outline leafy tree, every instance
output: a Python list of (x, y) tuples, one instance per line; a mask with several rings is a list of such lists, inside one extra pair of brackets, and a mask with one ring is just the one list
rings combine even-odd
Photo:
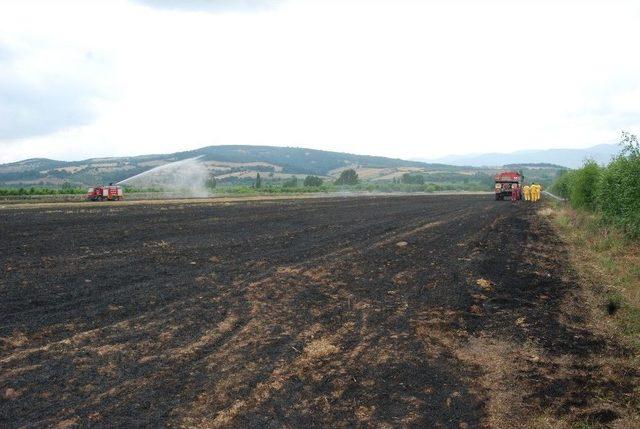
[(217, 184), (217, 181), (214, 175), (212, 174), (210, 174), (206, 182), (205, 181), (205, 186), (209, 188), (216, 188)]
[(298, 185), (298, 181), (296, 177), (294, 176), (292, 176), (292, 177), (284, 181), (282, 186), (286, 188), (290, 188), (297, 187)]
[(622, 131), (622, 134), (620, 142), (621, 146), (622, 144), (623, 149), (622, 153), (631, 157), (632, 158), (640, 158), (640, 144), (636, 136), (626, 131)]
[(416, 174), (404, 173), (401, 179), (402, 183), (409, 184), (419, 184), (421, 185), (425, 183), (425, 181), (424, 176), (420, 174)]
[(583, 167), (575, 172), (572, 182), (572, 187), (570, 195), (570, 199), (574, 207), (592, 210), (596, 209), (596, 191), (602, 170), (595, 161), (591, 160), (585, 163)]
[(261, 188), (262, 184), (261, 180), (260, 173), (257, 173), (255, 183), (255, 188)]
[(342, 171), (339, 177), (335, 182), (336, 185), (353, 185), (357, 184), (359, 180), (358, 175), (354, 169), (347, 169)]
[(322, 186), (323, 182), (323, 181), (320, 177), (309, 175), (311, 176), (306, 176), (305, 181), (304, 179), (303, 185), (306, 187), (318, 187)]

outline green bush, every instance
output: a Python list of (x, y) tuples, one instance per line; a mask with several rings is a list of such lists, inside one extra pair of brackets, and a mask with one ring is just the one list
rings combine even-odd
[(591, 210), (595, 210), (597, 206), (596, 198), (601, 172), (601, 167), (594, 161), (587, 161), (582, 168), (575, 171), (573, 175), (569, 197), (572, 204), (575, 208), (581, 208)]
[(628, 133), (623, 132), (621, 142), (623, 149), (621, 153), (605, 167), (601, 167), (592, 161), (587, 161), (582, 168), (562, 174), (552, 186), (552, 190), (558, 195), (568, 200), (573, 207), (597, 212), (601, 214), (604, 221), (620, 228), (632, 237), (640, 237), (640, 146), (636, 137)]
[(632, 152), (628, 155), (622, 154), (609, 164), (602, 174), (598, 189), (598, 207), (605, 220), (626, 230), (631, 236), (640, 237), (640, 155)]
[(309, 175), (311, 176), (306, 176), (305, 181), (304, 179), (303, 185), (306, 187), (318, 187), (322, 186), (323, 182), (323, 180), (319, 177)]
[(574, 177), (574, 171), (564, 171), (556, 180), (552, 186), (551, 189), (554, 194), (569, 201), (572, 187), (572, 181)]

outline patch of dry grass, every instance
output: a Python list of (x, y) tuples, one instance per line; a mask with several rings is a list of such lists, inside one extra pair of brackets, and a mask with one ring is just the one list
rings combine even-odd
[[(592, 363), (602, 368), (602, 372), (616, 385), (624, 384), (640, 366), (640, 361), (637, 356), (640, 349), (640, 243), (629, 239), (620, 231), (605, 224), (597, 214), (577, 211), (564, 204), (558, 203), (538, 214), (551, 218), (555, 228), (569, 249), (570, 261), (585, 286), (579, 292), (580, 300), (586, 304), (583, 308), (589, 313), (587, 317), (590, 329), (616, 339), (637, 353), (617, 356), (605, 355), (595, 357)], [(640, 427), (640, 415), (638, 406), (640, 390), (636, 389), (627, 395), (626, 399), (610, 398), (603, 392), (601, 398), (601, 405), (607, 409), (616, 409), (621, 412), (622, 417), (611, 426), (590, 423), (591, 418), (586, 416), (583, 423), (570, 427), (591, 428), (599, 427), (630, 428)], [(542, 428), (557, 427), (557, 423), (550, 420), (541, 420), (537, 426)], [(592, 415), (598, 415), (599, 411), (595, 409), (590, 411)]]
[[(24, 346), (24, 345), (28, 344), (29, 340), (25, 334), (21, 332), (17, 331), (10, 336), (6, 337), (0, 337), (0, 346), (11, 348), (15, 348)], [(2, 347), (0, 347), (1, 351)]]
[(323, 338), (318, 340), (313, 341), (304, 348), (304, 352), (308, 358), (312, 359), (321, 358), (339, 352), (339, 348), (334, 345), (327, 339)]
[(481, 278), (479, 279), (477, 279), (476, 284), (481, 288), (486, 291), (490, 291), (492, 289), (493, 285), (491, 281)]
[[(588, 283), (595, 286), (594, 290), (597, 324), (601, 328), (609, 328), (619, 335), (629, 344), (640, 350), (640, 243), (628, 239), (619, 231), (603, 224), (597, 215), (574, 210), (565, 205), (559, 204), (540, 214), (551, 218), (559, 233), (569, 247), (573, 266)], [(602, 322), (608, 320), (615, 323)]]

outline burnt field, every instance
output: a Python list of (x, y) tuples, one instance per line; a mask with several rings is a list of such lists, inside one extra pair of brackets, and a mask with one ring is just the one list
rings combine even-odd
[(623, 398), (634, 388), (635, 374), (620, 374), (600, 357), (616, 358), (627, 352), (589, 329), (579, 281), (566, 262), (565, 250), (545, 219), (530, 206), (493, 201), (492, 195), (335, 198), (224, 204), (110, 205), (0, 210), (0, 427), (414, 427), (554, 427), (581, 421), (609, 424), (624, 415)]

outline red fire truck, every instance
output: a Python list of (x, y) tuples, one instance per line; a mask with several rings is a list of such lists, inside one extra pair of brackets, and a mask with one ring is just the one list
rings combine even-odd
[(92, 187), (88, 189), (87, 198), (92, 201), (102, 201), (106, 200), (111, 201), (118, 201), (123, 199), (123, 192), (122, 187), (115, 185), (104, 186), (100, 186)]
[(523, 177), (519, 172), (509, 171), (507, 172), (503, 172), (496, 174), (494, 178), (495, 182), (495, 188), (494, 188), (496, 200), (502, 200), (506, 197), (511, 198), (512, 187), (516, 185), (521, 188)]

